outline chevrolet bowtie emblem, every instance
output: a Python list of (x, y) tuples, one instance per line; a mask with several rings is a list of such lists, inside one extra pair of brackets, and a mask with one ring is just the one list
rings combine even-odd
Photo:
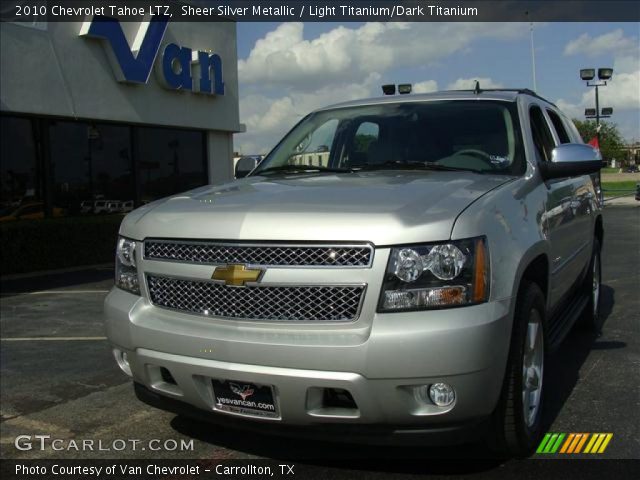
[(215, 280), (220, 280), (225, 282), (225, 285), (236, 286), (244, 286), (246, 282), (254, 282), (258, 281), (264, 272), (262, 269), (248, 269), (245, 265), (235, 264), (230, 265), (222, 266), (215, 269), (211, 279)]

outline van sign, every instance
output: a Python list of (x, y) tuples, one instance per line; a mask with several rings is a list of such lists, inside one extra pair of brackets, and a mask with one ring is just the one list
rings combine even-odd
[[(81, 37), (100, 39), (104, 44), (117, 81), (122, 83), (139, 84), (147, 84), (158, 53), (162, 50), (161, 63), (158, 67), (161, 82), (165, 88), (176, 90), (184, 90), (211, 95), (224, 95), (224, 84), (222, 70), (222, 61), (219, 55), (201, 51), (197, 51), (171, 43), (160, 47), (168, 25), (168, 16), (154, 14), (149, 21), (142, 22), (131, 47), (128, 42), (118, 19), (106, 16), (96, 15), (83, 23), (80, 33)], [(193, 71), (199, 69), (199, 78), (194, 82)]]

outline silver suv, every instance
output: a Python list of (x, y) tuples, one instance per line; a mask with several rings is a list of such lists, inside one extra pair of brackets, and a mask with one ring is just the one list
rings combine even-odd
[(237, 164), (238, 181), (200, 188), (146, 205), (125, 216), (117, 246), (116, 285), (105, 300), (106, 326), (118, 365), (133, 378), (137, 396), (149, 405), (234, 426), (278, 433), (367, 441), (416, 440), (440, 444), (488, 436), (496, 448), (515, 454), (530, 452), (540, 433), (545, 390), (545, 359), (577, 321), (597, 326), (600, 288), (600, 248), (604, 239), (599, 186), (600, 154), (582, 141), (571, 121), (549, 102), (526, 90), (481, 90), (395, 96), (344, 103), (315, 111), (300, 121), (259, 165), (242, 161)]

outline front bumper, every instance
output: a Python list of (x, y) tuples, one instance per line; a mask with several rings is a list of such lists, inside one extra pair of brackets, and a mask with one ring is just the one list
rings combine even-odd
[[(197, 412), (211, 419), (241, 424), (287, 428), (337, 425), (367, 431), (372, 428), (385, 432), (434, 433), (436, 437), (449, 437), (449, 433), (477, 426), (494, 411), (502, 385), (510, 336), (511, 301), (507, 300), (468, 307), (439, 311), (381, 314), (363, 320), (363, 325), (311, 327), (307, 325), (283, 326), (231, 321), (220, 322), (164, 310), (149, 305), (145, 299), (114, 289), (107, 298), (105, 307), (108, 336), (113, 345), (127, 352), (137, 392), (148, 403), (173, 411), (175, 406)], [(278, 418), (241, 418), (236, 415), (216, 411), (212, 388), (212, 378), (273, 386), (279, 413)], [(438, 382), (449, 383), (456, 391), (456, 401), (449, 407), (439, 407), (415, 396), (414, 387)], [(314, 399), (315, 392), (323, 389), (345, 389), (353, 397), (355, 408), (343, 409), (325, 408)], [(161, 374), (161, 368), (169, 371), (176, 383), (168, 383)]]
[(195, 407), (188, 403), (159, 394), (136, 382), (133, 387), (137, 398), (146, 404), (159, 409), (197, 420), (228, 428), (264, 434), (340, 442), (385, 445), (414, 445), (419, 444), (427, 446), (472, 443), (485, 437), (490, 427), (489, 419), (485, 418), (461, 423), (433, 426), (426, 425), (400, 426), (384, 424), (364, 425), (360, 424), (328, 423), (300, 426), (279, 423), (267, 425), (247, 419), (218, 414)]

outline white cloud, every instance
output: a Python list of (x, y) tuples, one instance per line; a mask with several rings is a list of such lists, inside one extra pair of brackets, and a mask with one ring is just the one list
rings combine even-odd
[(491, 79), (487, 77), (472, 77), (470, 78), (459, 78), (447, 86), (447, 90), (466, 90), (475, 88), (476, 81), (478, 81), (481, 89), (503, 88), (502, 84)]
[[(640, 69), (630, 73), (617, 73), (605, 88), (599, 88), (599, 101), (600, 107), (611, 107), (615, 110), (612, 119), (615, 124), (616, 113), (628, 112), (632, 115), (631, 122), (621, 126), (621, 132), (626, 139), (637, 138), (640, 127)], [(585, 108), (593, 108), (595, 104), (595, 93), (590, 87), (581, 97), (579, 101), (575, 103), (562, 99), (556, 100), (556, 105), (565, 113), (573, 118), (583, 119)]]
[(438, 83), (434, 80), (429, 80), (415, 83), (412, 88), (412, 92), (417, 94), (420, 93), (427, 93), (436, 92), (438, 89)]
[(581, 119), (584, 112), (584, 108), (577, 104), (572, 103), (561, 98), (561, 99), (556, 100), (555, 105), (564, 113), (571, 118), (576, 118)]
[[(640, 44), (637, 37), (625, 36), (621, 28), (598, 36), (593, 37), (586, 33), (571, 41), (565, 46), (564, 55), (583, 55), (587, 57), (601, 57), (598, 61), (598, 66), (610, 66), (614, 68), (613, 78), (607, 82), (607, 86), (599, 89), (599, 101), (600, 107), (613, 107), (614, 115), (611, 120), (615, 123), (617, 118), (622, 118), (626, 120), (620, 127), (621, 133), (628, 139), (637, 137), (640, 130)], [(561, 98), (556, 101), (557, 106), (568, 115), (574, 118), (584, 118), (584, 108), (595, 108), (595, 96), (593, 88), (589, 88), (573, 101)]]
[[(635, 72), (614, 74), (613, 80), (608, 82), (607, 86), (599, 89), (599, 102), (601, 106), (613, 107), (615, 109), (640, 109), (640, 70)], [(568, 109), (573, 108), (592, 107), (594, 103), (594, 93), (592, 89), (588, 89), (582, 96), (580, 100), (576, 105), (561, 99), (557, 102), (559, 107)]]
[[(305, 38), (304, 24), (290, 22), (281, 24), (256, 42), (247, 57), (239, 60), (238, 67), (241, 90), (248, 93), (240, 96), (240, 120), (247, 125), (247, 133), (235, 136), (236, 149), (246, 153), (263, 153), (276, 143), (285, 132), (304, 115), (316, 108), (341, 101), (381, 94), (380, 85), (386, 80), (385, 74), (398, 68), (430, 67), (457, 53), (467, 54), (479, 40), (488, 38), (509, 39), (520, 37), (527, 33), (520, 23), (367, 23), (359, 27), (339, 26), (314, 38)], [(435, 91), (439, 88), (435, 79), (414, 83), (413, 91), (420, 94)], [(487, 88), (496, 85), (489, 79), (480, 85)]]
[(598, 56), (609, 53), (620, 53), (632, 50), (638, 50), (638, 38), (625, 37), (624, 33), (620, 28), (611, 32), (596, 37), (592, 37), (586, 33), (571, 41), (565, 46), (564, 55), (572, 55), (581, 54), (592, 57)]
[(235, 135), (236, 150), (245, 154), (254, 153), (265, 153), (278, 142), (287, 131), (304, 116), (318, 108), (337, 103), (350, 100), (369, 97), (378, 91), (380, 83), (380, 74), (372, 73), (361, 83), (355, 83), (338, 85), (334, 84), (319, 89), (313, 92), (291, 92), (287, 95), (276, 98), (271, 98), (261, 94), (241, 96), (240, 101), (240, 114), (243, 122), (247, 127), (247, 133)]
[[(613, 107), (614, 115), (611, 120), (616, 121), (616, 112), (629, 115), (630, 120), (620, 128), (625, 137), (630, 138), (637, 137), (640, 126), (640, 45), (636, 37), (625, 37), (621, 29), (613, 31), (593, 38), (586, 33), (566, 44), (564, 55), (582, 54), (589, 57), (602, 56), (609, 58), (608, 62), (600, 66), (613, 66), (614, 74), (611, 80), (607, 82), (607, 86), (599, 89), (599, 101), (600, 107)], [(593, 108), (595, 104), (595, 95), (593, 89), (589, 88), (575, 101), (560, 98), (555, 102), (565, 113), (574, 118), (584, 118), (584, 108)]]
[(390, 23), (368, 23), (356, 28), (340, 26), (311, 40), (304, 39), (304, 25), (300, 23), (283, 23), (256, 43), (247, 58), (239, 60), (240, 82), (250, 84), (283, 85), (289, 88), (310, 91), (334, 81), (346, 81), (357, 82), (373, 72), (382, 74), (392, 68), (434, 64), (454, 53), (467, 51), (476, 42), (484, 38), (515, 38), (527, 33), (518, 23)]

